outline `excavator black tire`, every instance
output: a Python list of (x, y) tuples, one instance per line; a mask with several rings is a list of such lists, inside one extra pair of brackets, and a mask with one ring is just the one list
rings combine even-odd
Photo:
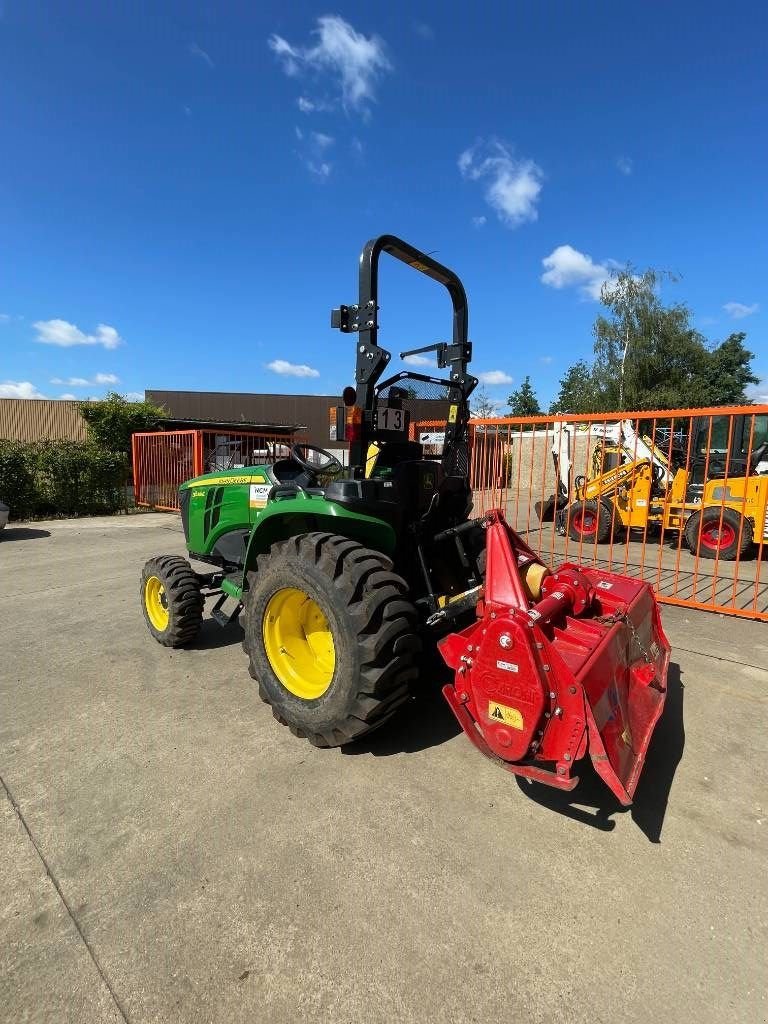
[(568, 510), (568, 531), (571, 538), (575, 541), (605, 543), (609, 541), (613, 530), (612, 513), (610, 508), (602, 502), (594, 500), (575, 501)]
[(729, 561), (745, 555), (753, 543), (754, 533), (752, 522), (734, 509), (727, 507), (712, 506), (692, 514), (687, 521), (684, 536), (690, 550), (701, 557), (711, 559), (718, 558)]
[(258, 684), (260, 697), (272, 707), (274, 717), (295, 735), (323, 748), (345, 745), (384, 725), (409, 698), (421, 647), (416, 609), (409, 599), (406, 581), (391, 571), (391, 561), (382, 554), (344, 537), (326, 533), (307, 533), (273, 545), (268, 552), (258, 557), (257, 571), (250, 572), (241, 621), (245, 632), (243, 647), (249, 658), (249, 672)]

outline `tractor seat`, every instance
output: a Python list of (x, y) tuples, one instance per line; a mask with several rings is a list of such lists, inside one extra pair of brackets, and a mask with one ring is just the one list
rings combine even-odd
[(325, 498), (352, 511), (384, 520), (392, 525), (397, 531), (403, 519), (404, 508), (396, 499), (392, 481), (372, 479), (348, 479), (334, 480), (325, 487)]
[(323, 494), (323, 489), (312, 485), (313, 481), (312, 477), (290, 457), (275, 462), (272, 467), (272, 471), (280, 484), (294, 484), (311, 493)]

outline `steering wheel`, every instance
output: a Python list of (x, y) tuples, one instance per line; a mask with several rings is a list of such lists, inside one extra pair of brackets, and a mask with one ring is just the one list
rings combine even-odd
[(759, 463), (763, 461), (768, 455), (768, 442), (765, 442), (760, 445), (752, 452), (749, 469), (756, 469)]
[[(291, 458), (313, 477), (322, 474), (343, 472), (343, 465), (333, 454), (318, 446), (307, 444), (294, 444), (291, 448)], [(325, 461), (318, 464), (309, 461), (306, 456), (310, 452), (314, 452), (324, 457)]]

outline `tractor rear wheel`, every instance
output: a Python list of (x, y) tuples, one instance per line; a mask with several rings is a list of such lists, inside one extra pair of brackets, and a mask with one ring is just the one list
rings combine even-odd
[(692, 514), (686, 522), (685, 531), (685, 540), (690, 550), (703, 558), (733, 560), (744, 555), (753, 543), (753, 527), (751, 521), (730, 507), (709, 507)]
[(204, 602), (198, 579), (187, 559), (174, 555), (164, 555), (150, 559), (144, 566), (141, 582), (141, 600), (142, 608), (149, 630), (158, 642), (167, 647), (183, 647), (195, 639), (201, 627)]
[(258, 571), (249, 573), (242, 620), (245, 636), (242, 646), (249, 657), (249, 673), (258, 683), (261, 698), (272, 707), (274, 717), (299, 737), (323, 747), (342, 746), (384, 724), (409, 697), (411, 684), (417, 674), (416, 661), (421, 645), (417, 630), (417, 612), (408, 598), (406, 582), (391, 571), (391, 562), (384, 556), (342, 536), (310, 532), (273, 545), (269, 552), (258, 557)]
[(605, 543), (610, 539), (612, 532), (612, 511), (599, 500), (575, 501), (568, 510), (568, 532), (574, 541), (588, 541), (600, 543)]

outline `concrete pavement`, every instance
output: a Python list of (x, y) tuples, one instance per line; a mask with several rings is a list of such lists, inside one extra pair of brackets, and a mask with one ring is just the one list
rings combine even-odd
[(768, 697), (768, 629), (763, 625), (671, 608), (663, 611), (674, 657), (669, 698), (632, 811), (624, 814), (592, 780), (569, 798), (518, 782), (479, 756), (457, 729), (434, 684), (385, 731), (346, 751), (313, 749), (277, 725), (248, 678), (237, 626), (224, 631), (208, 622), (194, 650), (170, 652), (151, 641), (138, 606), (138, 576), (147, 556), (183, 550), (183, 538), (174, 516), (151, 515), (11, 526), (0, 544), (0, 769), (6, 793), (0, 795), (0, 1020), (10, 1022), (335, 1022), (477, 1022), (503, 1017), (519, 1024), (675, 1021), (758, 1023), (767, 1015), (766, 724)]

